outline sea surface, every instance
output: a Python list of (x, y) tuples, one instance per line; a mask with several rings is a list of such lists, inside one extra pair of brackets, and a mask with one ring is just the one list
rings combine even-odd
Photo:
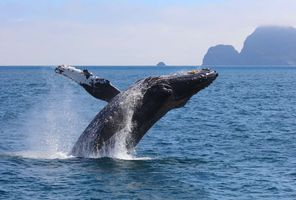
[[(101, 158), (76, 158), (68, 155), (71, 148), (90, 121), (106, 104), (87, 94), (80, 86), (68, 79), (54, 73), (54, 67), (18, 67), (0, 67), (0, 199), (157, 199), (296, 199), (296, 67), (216, 67), (219, 76), (213, 84), (193, 97), (183, 108), (172, 110), (150, 129), (131, 156), (120, 155)], [(87, 69), (99, 76), (109, 79), (114, 85), (123, 90), (141, 78), (192, 70), (199, 67), (89, 67)]]

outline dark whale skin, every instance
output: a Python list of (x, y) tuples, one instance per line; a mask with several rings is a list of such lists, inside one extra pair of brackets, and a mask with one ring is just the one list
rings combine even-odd
[(81, 135), (75, 144), (70, 154), (77, 157), (94, 157), (103, 152), (114, 147), (115, 143), (114, 139), (115, 135), (126, 134), (124, 144), (128, 150), (132, 150), (139, 142), (148, 130), (162, 117), (170, 110), (184, 106), (192, 96), (211, 84), (219, 74), (215, 71), (207, 69), (191, 71), (186, 73), (155, 77), (148, 77), (137, 82), (126, 90), (116, 95), (95, 117)]

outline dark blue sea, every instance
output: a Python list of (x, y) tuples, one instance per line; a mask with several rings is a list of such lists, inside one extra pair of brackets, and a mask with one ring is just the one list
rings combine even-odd
[[(66, 78), (54, 73), (53, 67), (0, 67), (0, 199), (171, 199), (296, 199), (296, 67), (218, 67), (214, 69), (219, 72), (219, 76), (213, 84), (196, 95), (182, 108), (171, 111), (150, 129), (131, 157), (75, 158), (67, 155), (71, 148), (90, 121), (106, 104), (90, 96), (80, 86)], [(195, 67), (86, 67), (95, 74), (108, 79), (122, 91), (139, 79), (149, 76), (154, 76), (196, 69)]]

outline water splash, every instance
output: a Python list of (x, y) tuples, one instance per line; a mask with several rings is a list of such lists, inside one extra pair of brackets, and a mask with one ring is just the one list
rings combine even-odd
[[(89, 122), (86, 118), (78, 114), (82, 102), (78, 100), (81, 96), (75, 94), (75, 89), (79, 87), (74, 83), (69, 82), (58, 77), (47, 73), (44, 77), (46, 83), (46, 87), (49, 88), (49, 92), (41, 98), (38, 103), (26, 116), (26, 122), (23, 130), (27, 136), (26, 141), (27, 148), (23, 151), (15, 153), (18, 156), (40, 159), (63, 159), (72, 157), (69, 153), (75, 142)], [(105, 157), (109, 157), (117, 159), (130, 160), (144, 159), (142, 158), (137, 158), (135, 150), (132, 151), (127, 149), (127, 145), (131, 140), (131, 135), (134, 125), (132, 119), (135, 107), (142, 97), (141, 87), (135, 87), (133, 90), (123, 94), (121, 105), (125, 117), (122, 122), (125, 126), (119, 131), (109, 140), (98, 154), (94, 156), (90, 155), (86, 156), (96, 158)]]
[(98, 155), (100, 157), (108, 157), (127, 160), (132, 160), (136, 159), (136, 153), (135, 149), (131, 150), (127, 149), (128, 143), (132, 142), (131, 133), (133, 129), (135, 124), (133, 124), (132, 120), (135, 108), (140, 101), (143, 96), (142, 92), (140, 87), (136, 87), (132, 90), (129, 90), (129, 92), (123, 94), (122, 100), (120, 103), (121, 109), (122, 107), (123, 116), (126, 116), (125, 117), (122, 122), (126, 126), (112, 136), (107, 143), (103, 146)]
[(46, 74), (44, 74), (47, 87), (50, 89), (48, 94), (44, 95), (30, 112), (25, 116), (26, 120), (23, 130), (27, 137), (25, 141), (26, 145), (26, 150), (18, 153), (20, 156), (32, 158), (64, 159), (69, 157), (68, 154), (76, 139), (83, 129), (86, 123), (83, 117), (78, 115), (77, 110), (78, 106), (75, 97), (73, 85), (66, 82), (56, 80), (57, 76)]

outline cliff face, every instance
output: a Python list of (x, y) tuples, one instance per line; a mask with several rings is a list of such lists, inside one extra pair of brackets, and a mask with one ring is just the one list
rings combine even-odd
[(238, 64), (240, 63), (239, 54), (235, 49), (233, 46), (229, 45), (216, 45), (218, 46), (210, 47), (207, 53), (204, 57), (203, 62), (205, 64), (209, 63), (212, 65), (222, 65), (227, 65)]
[(296, 65), (296, 29), (291, 27), (259, 27), (245, 40), (243, 48), (239, 54), (231, 45), (218, 45), (209, 49), (203, 60), (203, 65)]

